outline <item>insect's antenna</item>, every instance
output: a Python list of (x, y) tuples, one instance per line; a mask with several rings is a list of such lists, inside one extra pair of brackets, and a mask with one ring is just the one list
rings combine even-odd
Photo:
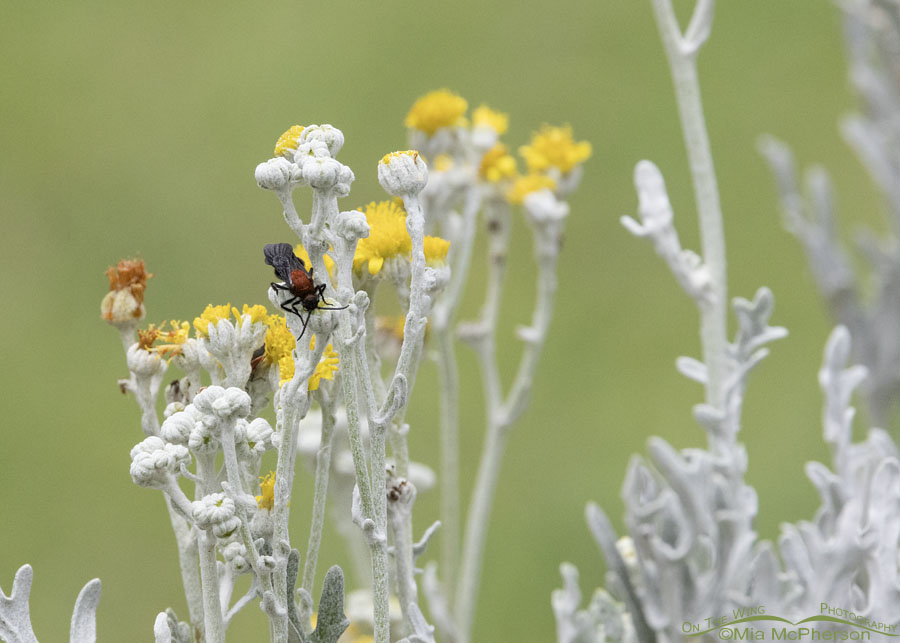
[[(326, 304), (328, 303), (324, 295), (325, 285), (324, 283), (316, 287), (316, 293), (318, 298), (321, 302)], [(348, 308), (350, 304), (338, 307), (317, 306), (316, 310), (342, 310)]]

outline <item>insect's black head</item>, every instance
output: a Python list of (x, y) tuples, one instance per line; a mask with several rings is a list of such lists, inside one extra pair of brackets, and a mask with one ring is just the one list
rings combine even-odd
[(301, 301), (302, 305), (306, 310), (310, 311), (315, 310), (318, 306), (319, 298), (318, 293), (314, 291), (303, 296)]

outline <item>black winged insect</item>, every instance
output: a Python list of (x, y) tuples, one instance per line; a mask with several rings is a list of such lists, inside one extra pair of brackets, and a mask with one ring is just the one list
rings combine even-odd
[[(291, 245), (287, 243), (277, 243), (264, 246), (265, 263), (273, 267), (275, 275), (284, 283), (271, 283), (271, 287), (276, 291), (287, 291), (291, 296), (279, 305), (284, 311), (295, 314), (302, 322), (302, 329), (298, 340), (304, 335), (311, 313), (316, 310), (339, 310), (347, 308), (347, 306), (334, 307), (330, 306), (320, 306), (319, 303), (328, 304), (324, 296), (325, 283), (316, 284), (313, 278), (313, 267), (307, 270), (303, 260), (296, 256)], [(303, 307), (298, 311), (298, 305)]]

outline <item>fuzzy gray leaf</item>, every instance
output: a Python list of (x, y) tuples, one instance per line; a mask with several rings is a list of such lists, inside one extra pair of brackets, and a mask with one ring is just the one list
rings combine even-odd
[(308, 643), (304, 635), (304, 629), (294, 597), (295, 593), (296, 580), (299, 572), (300, 556), (298, 549), (291, 549), (287, 562), (286, 572), (288, 620), (289, 624), (288, 631), (288, 637), (289, 643)]
[(616, 534), (608, 518), (599, 506), (594, 503), (588, 503), (585, 514), (590, 531), (605, 557), (611, 574), (614, 574), (619, 583), (622, 596), (631, 615), (634, 626), (640, 641), (648, 643), (656, 643), (656, 638), (655, 634), (646, 621), (641, 606), (641, 602), (637, 590), (631, 583), (626, 565), (616, 546)]
[(348, 626), (350, 622), (344, 613), (344, 578), (342, 569), (336, 565), (330, 568), (325, 576), (323, 588), (318, 607), (317, 626), (310, 639), (311, 643), (336, 643)]
[(70, 643), (96, 643), (96, 610), (99, 603), (101, 590), (101, 583), (99, 579), (93, 579), (83, 587), (76, 600), (70, 627)]
[(708, 377), (706, 365), (694, 358), (682, 356), (676, 359), (676, 367), (679, 372), (686, 377), (692, 380), (705, 385), (707, 383)]
[(8, 597), (0, 589), (0, 638), (7, 643), (37, 643), (30, 620), (29, 605), (30, 591), (33, 579), (33, 570), (30, 565), (25, 564), (16, 572), (11, 593)]
[(173, 643), (172, 633), (168, 623), (168, 619), (165, 611), (158, 614), (154, 624), (154, 643)]

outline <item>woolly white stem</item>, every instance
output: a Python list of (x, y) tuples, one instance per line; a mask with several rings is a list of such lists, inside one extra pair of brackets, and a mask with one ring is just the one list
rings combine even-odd
[(459, 486), (459, 378), (452, 329), (446, 328), (436, 332), (440, 402), (440, 514), (443, 527), (440, 539), (441, 546), (440, 551), (441, 573), (444, 586), (450, 588), (455, 586), (459, 554), (460, 507)]
[(303, 572), (301, 587), (312, 594), (315, 583), (317, 561), (325, 518), (325, 514), (331, 458), (332, 443), (335, 423), (334, 409), (330, 399), (324, 393), (320, 393), (319, 399), (322, 410), (322, 423), (320, 444), (316, 457), (316, 465), (314, 489), (313, 510), (311, 521), (309, 538)]
[(658, 25), (671, 70), (697, 205), (704, 262), (708, 268), (712, 282), (712, 296), (708, 305), (701, 308), (701, 338), (704, 361), (707, 367), (706, 402), (719, 410), (724, 407), (724, 385), (727, 374), (726, 354), (727, 340), (727, 282), (725, 244), (718, 188), (703, 111), (696, 64), (696, 53), (708, 37), (712, 16), (714, 0), (698, 0), (686, 35), (682, 35), (670, 0), (652, 0)]
[(222, 610), (219, 598), (218, 578), (216, 564), (216, 539), (208, 531), (200, 531), (199, 542), (200, 575), (202, 585), (204, 612), (204, 643), (224, 643), (224, 629), (222, 619)]
[(166, 505), (173, 531), (176, 539), (181, 575), (191, 623), (195, 627), (203, 622), (203, 604), (202, 589), (198, 561), (198, 545), (196, 536), (187, 522), (173, 507), (170, 499), (166, 495)]
[[(527, 329), (526, 343), (515, 381), (505, 401), (503, 401), (496, 355), (495, 339), (497, 320), (497, 301), (486, 300), (481, 323), (474, 337), (482, 373), (487, 417), (486, 436), (466, 523), (460, 577), (457, 585), (454, 605), (456, 612), (460, 643), (466, 643), (470, 640), (492, 505), (510, 425), (527, 406), (536, 370), (536, 365), (548, 333), (556, 292), (556, 268), (561, 232), (561, 223), (548, 223), (535, 227), (535, 255), (538, 266), (537, 290), (531, 327)], [(491, 260), (489, 264), (488, 295), (500, 291), (505, 264), (501, 233), (496, 240), (491, 246)], [(500, 234), (504, 229), (501, 215), (498, 221)]]

